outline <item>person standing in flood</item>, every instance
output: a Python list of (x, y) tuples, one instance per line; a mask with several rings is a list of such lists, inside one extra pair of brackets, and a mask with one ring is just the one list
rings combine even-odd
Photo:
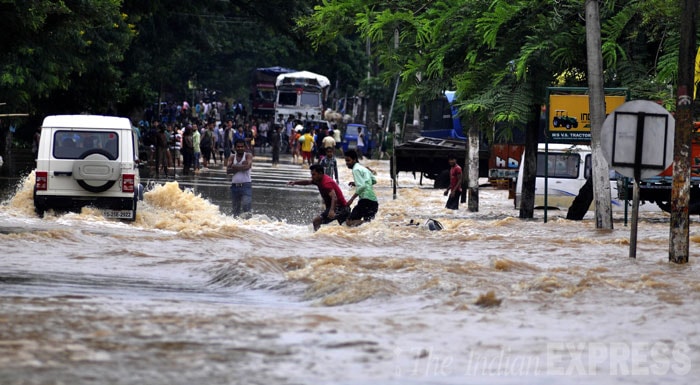
[(232, 175), (231, 184), (231, 192), (233, 215), (237, 217), (242, 214), (246, 214), (250, 212), (252, 207), (252, 186), (251, 171), (253, 154), (246, 152), (246, 145), (245, 141), (239, 139), (234, 142), (234, 153), (228, 158), (226, 166), (227, 174)]
[(319, 163), (323, 169), (325, 174), (332, 178), (335, 178), (336, 183), (339, 183), (337, 164), (337, 162), (334, 155), (335, 149), (334, 147), (325, 147), (325, 157), (322, 158)]
[(364, 159), (365, 144), (366, 138), (365, 134), (363, 131), (362, 127), (358, 127), (357, 142), (357, 150), (359, 157), (360, 160)]
[(352, 170), (354, 182), (351, 182), (351, 186), (355, 187), (355, 192), (351, 198), (347, 201), (349, 207), (358, 196), (359, 198), (358, 204), (352, 210), (347, 220), (347, 226), (356, 226), (372, 220), (378, 211), (378, 201), (375, 193), (373, 190), (373, 186), (376, 182), (374, 175), (370, 170), (362, 165), (358, 161), (358, 153), (352, 149), (345, 152), (345, 162), (347, 167)]
[(275, 124), (272, 129), (268, 136), (271, 147), (272, 157), (272, 163), (273, 167), (277, 167), (279, 164), (280, 155), (281, 147), (281, 139), (280, 134), (281, 128), (279, 125)]
[[(297, 159), (301, 158), (300, 147), (301, 143), (300, 145), (301, 132), (296, 130), (293, 130), (292, 135), (290, 138), (290, 147), (292, 148), (292, 152), (293, 164), (297, 164)], [(303, 163), (303, 158), (302, 160), (302, 165)]]
[(451, 153), (448, 157), (448, 162), (450, 166), (450, 184), (444, 193), (445, 196), (449, 196), (445, 206), (447, 209), (456, 210), (459, 208), (459, 203), (461, 192), (462, 170), (460, 166), (456, 163), (456, 157)]
[(233, 125), (233, 119), (228, 118), (226, 123), (226, 127), (223, 133), (223, 146), (224, 158), (222, 158), (227, 160), (230, 157), (232, 150), (234, 134), (235, 129)]
[(349, 210), (348, 205), (340, 188), (329, 176), (325, 174), (322, 166), (318, 164), (314, 164), (310, 166), (311, 176), (311, 180), (297, 180), (288, 182), (289, 185), (316, 185), (323, 200), (325, 205), (325, 211), (315, 217), (312, 222), (315, 232), (319, 229), (322, 224), (327, 224), (336, 220), (342, 225), (349, 215)]
[(190, 172), (190, 169), (193, 169), (194, 150), (194, 146), (192, 128), (190, 125), (187, 125), (184, 130), (182, 140), (182, 147), (181, 151), (183, 160), (183, 167), (182, 174), (187, 176)]
[(156, 138), (156, 159), (155, 163), (156, 167), (155, 171), (156, 177), (158, 179), (161, 168), (164, 172), (165, 177), (169, 176), (168, 175), (168, 171), (169, 165), (168, 161), (169, 153), (168, 139), (165, 127), (164, 125), (158, 125), (159, 129)]
[(202, 170), (208, 170), (209, 164), (211, 157), (213, 146), (214, 139), (213, 126), (214, 122), (207, 122), (202, 132), (201, 137), (200, 147), (202, 158)]
[(194, 173), (198, 175), (200, 168), (200, 164), (201, 150), (200, 146), (201, 142), (201, 135), (197, 123), (193, 123), (192, 127), (193, 149), (193, 163)]
[(312, 165), (312, 161), (313, 157), (312, 152), (314, 148), (315, 144), (314, 139), (314, 129), (308, 129), (302, 137), (304, 139), (300, 139), (301, 143), (302, 167), (306, 161), (309, 167)]

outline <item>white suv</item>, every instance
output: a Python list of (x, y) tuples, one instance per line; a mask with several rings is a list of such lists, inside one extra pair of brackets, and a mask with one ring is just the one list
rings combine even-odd
[(88, 115), (56, 115), (46, 117), (43, 121), (37, 158), (36, 179), (34, 191), (34, 201), (36, 213), (41, 217), (47, 209), (77, 211), (86, 206), (93, 206), (102, 209), (104, 217), (135, 220), (138, 200), (142, 199), (143, 188), (140, 184), (138, 150), (138, 139), (128, 118)]

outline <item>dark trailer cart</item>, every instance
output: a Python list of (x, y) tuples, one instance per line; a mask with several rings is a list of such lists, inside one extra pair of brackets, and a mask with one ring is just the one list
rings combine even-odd
[[(397, 172), (405, 172), (420, 173), (420, 184), (423, 177), (434, 180), (434, 188), (445, 188), (449, 186), (449, 172), (448, 155), (453, 154), (456, 158), (458, 163), (464, 171), (465, 162), (466, 144), (465, 140), (424, 137), (419, 137), (414, 140), (397, 145), (395, 151)], [(488, 177), (489, 161), (489, 151), (481, 149), (479, 153), (479, 177)], [(393, 163), (391, 169), (393, 175)]]

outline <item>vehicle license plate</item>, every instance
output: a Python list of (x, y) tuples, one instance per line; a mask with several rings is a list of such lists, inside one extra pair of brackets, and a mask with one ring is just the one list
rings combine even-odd
[(127, 219), (133, 219), (133, 214), (132, 210), (103, 210), (103, 216), (106, 218)]

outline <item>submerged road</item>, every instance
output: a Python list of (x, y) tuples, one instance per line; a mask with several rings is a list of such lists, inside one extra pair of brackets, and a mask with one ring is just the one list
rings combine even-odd
[[(299, 164), (293, 164), (291, 155), (281, 153), (280, 162), (276, 167), (271, 164), (271, 152), (269, 147), (265, 153), (256, 152), (253, 162), (253, 166), (251, 174), (253, 182), (253, 214), (259, 214), (297, 224), (309, 223), (315, 214), (319, 212), (320, 199), (316, 188), (312, 186), (302, 188), (288, 186), (287, 182), (291, 180), (310, 178), (310, 173), (307, 167), (303, 167)], [(142, 172), (142, 182), (148, 191), (153, 185), (176, 181), (181, 189), (192, 189), (196, 194), (200, 194), (214, 204), (218, 205), (222, 213), (229, 215), (232, 211), (229, 190), (231, 176), (227, 175), (221, 162), (217, 161), (215, 165), (197, 174), (181, 175), (181, 169), (177, 170), (176, 177), (162, 178), (150, 178), (147, 172)]]

